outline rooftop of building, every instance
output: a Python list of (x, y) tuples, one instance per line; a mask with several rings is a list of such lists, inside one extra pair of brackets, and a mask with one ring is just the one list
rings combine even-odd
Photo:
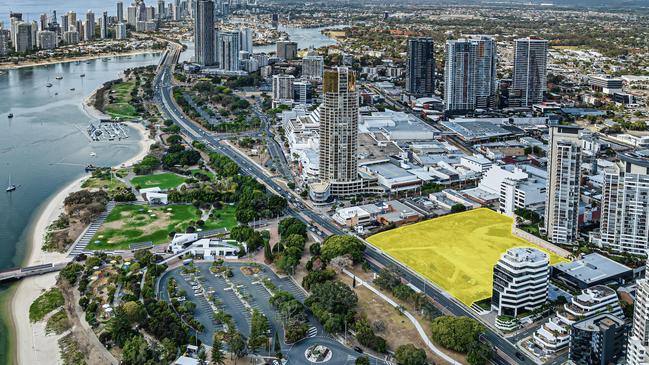
[(547, 254), (537, 249), (526, 247), (520, 247), (509, 249), (502, 257), (512, 261), (521, 263), (526, 262), (534, 263), (544, 261), (549, 261), (549, 258)]
[(365, 165), (363, 167), (370, 171), (387, 179), (393, 179), (410, 178), (415, 176), (407, 170), (397, 165), (390, 162), (381, 162)]
[(465, 119), (461, 118), (443, 122), (440, 123), (446, 128), (459, 135), (463, 140), (484, 140), (496, 137), (501, 137), (511, 135), (512, 132), (491, 121), (484, 121), (477, 119)]
[(593, 253), (584, 256), (583, 258), (572, 262), (566, 262), (555, 265), (553, 268), (562, 272), (586, 283), (592, 283), (625, 273), (631, 271), (631, 269), (623, 265), (605, 257), (597, 253)]
[(638, 150), (620, 153), (618, 156), (622, 161), (629, 162), (633, 164), (649, 168), (649, 149), (645, 149), (643, 150)]
[(625, 321), (609, 313), (603, 313), (598, 315), (579, 321), (573, 324), (574, 328), (584, 331), (605, 331), (612, 327), (619, 327), (624, 325)]

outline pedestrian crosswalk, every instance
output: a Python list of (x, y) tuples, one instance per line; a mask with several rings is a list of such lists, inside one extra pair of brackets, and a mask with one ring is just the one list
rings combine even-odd
[(117, 204), (113, 201), (110, 201), (107, 205), (105, 210), (95, 221), (91, 223), (87, 229), (77, 240), (74, 244), (68, 256), (73, 257), (84, 253), (86, 248), (107, 217)]
[(307, 333), (307, 337), (309, 338), (316, 337), (318, 333), (317, 328), (315, 327), (310, 327)]

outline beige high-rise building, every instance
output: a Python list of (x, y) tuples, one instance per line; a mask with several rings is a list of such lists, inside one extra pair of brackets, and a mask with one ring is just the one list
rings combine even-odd
[(548, 165), (546, 169), (548, 173), (544, 228), (550, 242), (564, 244), (573, 244), (578, 236), (578, 220), (580, 193), (581, 142), (579, 138), (581, 128), (576, 126), (552, 125), (550, 129)]
[(627, 350), (627, 365), (649, 365), (649, 271), (647, 271), (645, 279), (641, 279), (637, 281), (636, 300), (634, 306), (633, 326), (629, 338)]
[(358, 93), (353, 72), (346, 67), (339, 67), (333, 70), (325, 71), (323, 79), (323, 101), (320, 108), (320, 125), (319, 134), (320, 138), (319, 165), (319, 176), (321, 183), (313, 193), (327, 195), (326, 191), (334, 196), (346, 195), (358, 193), (363, 185), (358, 173), (357, 151), (358, 147), (358, 118), (359, 108)]

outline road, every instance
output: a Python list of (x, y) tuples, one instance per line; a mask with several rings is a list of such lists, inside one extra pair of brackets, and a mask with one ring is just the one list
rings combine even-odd
[[(258, 167), (229, 146), (220, 143), (220, 139), (205, 131), (186, 117), (174, 102), (172, 92), (172, 67), (179, 56), (166, 57), (154, 82), (154, 96), (164, 115), (176, 123), (189, 138), (203, 142), (211, 149), (227, 156), (240, 166), (242, 173), (254, 177), (274, 192), (288, 199), (290, 204), (287, 213), (304, 221), (303, 215), (308, 217), (309, 223), (315, 223), (330, 233), (339, 235), (346, 233), (328, 219), (317, 213), (312, 211), (299, 202), (301, 198), (292, 191), (287, 191), (268, 176)], [(396, 266), (402, 273), (404, 279), (408, 281), (446, 309), (453, 315), (479, 319), (476, 313), (444, 291), (400, 263), (389, 257), (366, 242), (368, 248), (365, 253), (375, 270), (387, 266)], [(493, 361), (498, 364), (530, 364), (535, 363), (518, 351), (516, 346), (487, 327), (485, 338), (497, 351)]]

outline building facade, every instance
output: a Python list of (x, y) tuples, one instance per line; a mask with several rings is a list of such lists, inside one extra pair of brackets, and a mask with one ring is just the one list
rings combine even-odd
[(548, 174), (547, 187), (547, 196), (544, 219), (544, 228), (549, 240), (554, 243), (567, 244), (573, 244), (577, 238), (580, 191), (580, 167), (582, 158), (581, 151), (581, 143), (579, 138), (580, 128), (575, 126), (550, 125), (549, 152), (547, 170)]
[(473, 36), (468, 38), (446, 41), (446, 59), (444, 81), (445, 81), (444, 96), (445, 110), (450, 113), (459, 113), (473, 111), (478, 108), (482, 109), (494, 107), (496, 103), (496, 78), (497, 64), (496, 42), (491, 36)]
[(277, 57), (286, 60), (291, 60), (297, 57), (297, 53), (298, 47), (297, 43), (292, 41), (281, 40), (276, 43), (276, 53)]
[(211, 66), (215, 65), (215, 41), (214, 36), (215, 32), (214, 27), (214, 2), (211, 0), (199, 0), (197, 4), (197, 8), (194, 25), (195, 53), (195, 62), (203, 66)]
[(329, 190), (332, 195), (344, 195), (357, 193), (360, 189), (361, 185), (358, 173), (357, 151), (358, 147), (358, 121), (359, 115), (358, 110), (359, 106), (358, 93), (353, 72), (346, 67), (339, 67), (333, 70), (324, 72), (322, 102), (320, 109), (320, 124), (319, 179)]
[(571, 330), (571, 336), (569, 350), (569, 359), (576, 365), (602, 365), (615, 364), (624, 357), (627, 334), (627, 326), (624, 320), (610, 314), (601, 314), (594, 317), (582, 320), (573, 324)]
[(646, 271), (646, 277), (637, 281), (636, 298), (634, 307), (633, 326), (630, 333), (627, 351), (627, 365), (649, 365), (649, 271)]
[(529, 248), (514, 248), (507, 251), (499, 260), (494, 267), (493, 279), (492, 308), (500, 315), (505, 315), (515, 317), (524, 311), (531, 311), (543, 305), (547, 301), (549, 278), (549, 256), (540, 250)]
[(408, 38), (408, 45), (406, 67), (406, 86), (405, 90), (412, 95), (416, 97), (425, 97), (433, 95), (435, 84), (434, 80), (435, 72), (435, 62), (434, 43), (432, 38), (424, 37)]
[(86, 14), (86, 16), (84, 24), (84, 41), (93, 41), (95, 38), (95, 16), (93, 12), (89, 10)]
[(608, 247), (616, 252), (645, 256), (649, 247), (649, 149), (619, 154), (619, 160), (616, 165), (604, 171), (604, 182), (602, 187), (601, 220), (599, 241), (601, 245)]
[(272, 97), (273, 105), (281, 104), (282, 103), (288, 101), (292, 102), (294, 94), (293, 84), (294, 82), (294, 76), (292, 75), (278, 74), (280, 75), (273, 75), (272, 82)]
[(303, 58), (302, 63), (302, 77), (311, 80), (321, 80), (323, 76), (324, 70), (324, 58), (313, 51), (309, 51), (309, 53)]
[(512, 85), (509, 95), (509, 105), (517, 107), (530, 107), (534, 104), (543, 102), (545, 93), (547, 89), (547, 64), (548, 42), (549, 41), (537, 38), (524, 38), (515, 40), (514, 53), (514, 63), (512, 79)]
[(239, 32), (235, 31), (231, 32), (218, 32), (217, 39), (217, 56), (219, 68), (228, 71), (236, 71), (240, 70), (239, 53), (240, 48), (239, 43)]

